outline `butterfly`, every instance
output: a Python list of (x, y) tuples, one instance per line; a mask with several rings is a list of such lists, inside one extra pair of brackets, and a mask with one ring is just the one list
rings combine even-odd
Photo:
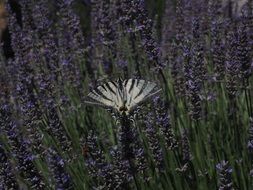
[(90, 92), (86, 97), (92, 101), (85, 101), (85, 103), (96, 105), (115, 110), (122, 115), (128, 115), (134, 111), (137, 106), (138, 106), (148, 99), (159, 93), (161, 90), (156, 83), (147, 81), (140, 79), (129, 79), (123, 80), (120, 78), (116, 81), (110, 81), (104, 84), (99, 86)]

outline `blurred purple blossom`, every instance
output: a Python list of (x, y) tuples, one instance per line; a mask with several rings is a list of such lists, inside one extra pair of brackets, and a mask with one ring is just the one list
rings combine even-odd
[[(144, 68), (152, 74), (151, 78), (166, 74), (165, 80), (171, 82), (173, 86), (165, 85), (166, 101), (162, 101), (159, 97), (155, 97), (152, 105), (155, 108), (148, 113), (142, 112), (143, 116), (138, 124), (144, 121), (144, 130), (132, 123), (129, 118), (125, 120), (121, 118), (121, 124), (114, 133), (115, 141), (111, 147), (107, 147), (109, 138), (101, 143), (98, 138), (93, 132), (89, 133), (85, 145), (87, 152), (85, 156), (85, 166), (95, 189), (131, 189), (136, 177), (140, 175), (145, 182), (149, 182), (150, 174), (149, 170), (155, 168), (161, 171), (166, 170), (165, 161), (165, 153), (177, 155), (180, 147), (178, 164), (182, 165), (175, 170), (183, 172), (190, 185), (194, 180), (194, 173), (199, 168), (191, 168), (193, 155), (190, 149), (190, 137), (188, 131), (184, 131), (181, 135), (181, 145), (177, 141), (174, 128), (187, 122), (181, 122), (182, 117), (181, 112), (185, 107), (192, 120), (198, 120), (203, 119), (203, 108), (210, 105), (211, 111), (218, 114), (213, 108), (220, 95), (204, 84), (221, 84), (225, 80), (226, 89), (234, 104), (229, 104), (227, 108), (234, 112), (238, 110), (236, 98), (241, 92), (242, 80), (244, 89), (250, 93), (250, 84), (248, 79), (252, 76), (252, 8), (248, 2), (243, 8), (241, 14), (237, 14), (230, 2), (227, 7), (222, 4), (221, 0), (211, 0), (193, 1), (181, 0), (174, 2), (166, 1), (166, 13), (163, 18), (162, 43), (154, 37), (157, 28), (151, 19), (152, 14), (148, 14), (146, 1), (142, 0), (103, 1), (95, 0), (82, 2), (91, 8), (90, 18), (91, 24), (86, 39), (83, 35), (80, 21), (73, 9), (78, 1), (70, 0), (51, 1), (47, 0), (21, 0), (16, 2), (21, 7), (22, 18), (18, 19), (8, 2), (7, 9), (9, 13), (9, 21), (8, 30), (11, 36), (11, 45), (15, 56), (6, 61), (1, 54), (0, 97), (0, 185), (0, 189), (19, 189), (17, 181), (21, 179), (33, 189), (47, 189), (41, 170), (36, 165), (37, 161), (45, 156), (49, 171), (51, 175), (48, 181), (54, 184), (56, 189), (74, 189), (72, 179), (68, 172), (68, 163), (58, 150), (65, 154), (72, 153), (74, 144), (72, 142), (59, 113), (66, 108), (72, 110), (71, 99), (67, 93), (73, 91), (82, 97), (85, 90), (83, 86), (90, 76), (91, 83), (96, 83), (95, 78), (105, 73), (110, 76), (119, 70), (126, 77), (134, 75), (139, 78), (145, 73)], [(231, 177), (232, 169), (225, 160), (217, 165), (220, 189), (234, 189)], [(253, 136), (251, 119), (247, 144), (250, 156), (253, 151)], [(54, 140), (57, 150), (44, 144), (45, 137), (40, 131), (44, 132)], [(174, 151), (164, 153), (160, 141), (165, 142), (166, 148)], [(206, 169), (202, 169), (200, 177), (207, 174)], [(90, 113), (86, 111), (84, 117), (90, 119)], [(238, 120), (247, 117), (239, 114)], [(79, 126), (79, 117), (74, 120)], [(176, 103), (170, 100), (176, 98)], [(2, 143), (2, 137), (7, 141)], [(171, 72), (172, 78), (167, 77)], [(204, 100), (208, 105), (204, 105)]]
[(192, 156), (190, 148), (190, 144), (188, 136), (189, 136), (189, 132), (186, 131), (188, 130), (184, 130), (184, 131), (181, 138), (183, 139), (181, 139), (182, 155), (182, 160), (183, 164), (187, 164), (188, 163), (192, 160)]
[(252, 73), (250, 68), (251, 66), (251, 61), (252, 59), (250, 55), (250, 52), (252, 48), (250, 46), (248, 34), (247, 29), (246, 18), (242, 17), (237, 30), (238, 34), (238, 39), (237, 54), (238, 60), (241, 66), (241, 73), (243, 80), (247, 80)]
[(109, 163), (107, 161), (102, 150), (100, 150), (97, 144), (97, 137), (93, 131), (89, 131), (89, 133), (87, 139), (86, 145), (88, 149), (88, 156), (85, 161), (85, 163), (89, 173), (93, 179), (100, 181), (96, 186), (99, 187), (110, 188), (114, 186), (113, 170), (113, 166)]
[(216, 165), (216, 168), (218, 172), (219, 180), (219, 190), (233, 190), (234, 188), (233, 189), (232, 175), (231, 175), (233, 171), (232, 167), (230, 167), (228, 161), (222, 160), (221, 162)]
[(113, 159), (112, 163), (113, 165), (113, 172), (115, 184), (113, 187), (113, 188), (118, 189), (122, 189), (128, 187), (130, 182), (133, 180), (133, 175), (135, 175), (134, 171), (131, 168), (130, 162), (133, 162), (130, 160), (126, 160), (123, 156), (122, 158), (122, 153), (119, 149), (119, 148), (115, 146), (111, 149), (110, 153)]
[(64, 160), (54, 149), (50, 148), (47, 150), (46, 157), (48, 166), (54, 178), (55, 187), (54, 188), (58, 190), (65, 189), (73, 189), (73, 188), (70, 176), (66, 171), (66, 164)]
[(231, 29), (228, 33), (227, 36), (227, 42), (228, 50), (226, 56), (226, 70), (227, 80), (226, 87), (229, 94), (230, 98), (235, 98), (233, 97), (237, 96), (238, 88), (239, 76), (241, 68), (241, 66), (237, 56), (238, 52), (237, 50), (238, 46), (238, 38), (236, 30), (236, 26), (233, 26), (236, 24), (232, 24)]
[[(3, 146), (0, 141), (0, 182), (1, 186), (0, 189), (17, 189), (18, 187), (17, 181), (16, 181), (14, 173), (14, 169), (11, 163), (10, 156), (10, 155), (5, 154), (8, 153), (4, 150), (4, 146)], [(0, 130), (1, 132), (1, 128)]]
[(247, 147), (250, 153), (253, 153), (253, 120), (251, 117), (250, 119), (249, 127), (248, 136), (249, 134), (248, 140)]
[(160, 170), (158, 171), (163, 171), (164, 169), (164, 159), (162, 149), (160, 145), (158, 135), (155, 126), (155, 120), (154, 115), (150, 113), (146, 116), (145, 125), (145, 134), (147, 138), (148, 142), (149, 148), (153, 157), (156, 169)]
[(167, 106), (164, 101), (163, 102), (159, 96), (153, 98), (154, 104), (156, 108), (156, 122), (157, 126), (159, 126), (161, 133), (165, 139), (166, 148), (170, 150), (173, 150), (177, 148), (178, 147), (178, 143), (171, 125), (170, 115), (169, 114)]
[(175, 89), (175, 93), (180, 97), (186, 96), (185, 95), (185, 84), (184, 86), (185, 81), (184, 72), (183, 74), (184, 68), (184, 61), (188, 61), (188, 57), (190, 56), (190, 48), (188, 48), (188, 44), (186, 40), (186, 36), (189, 36), (186, 34), (185, 36), (184, 23), (185, 25), (184, 9), (184, 5), (182, 1), (180, 0), (181, 1), (177, 1), (175, 15), (176, 13), (175, 20), (175, 38), (173, 42), (172, 40), (171, 47), (171, 51), (172, 49), (171, 55), (171, 59), (169, 63), (171, 66), (171, 72), (173, 79), (173, 85)]

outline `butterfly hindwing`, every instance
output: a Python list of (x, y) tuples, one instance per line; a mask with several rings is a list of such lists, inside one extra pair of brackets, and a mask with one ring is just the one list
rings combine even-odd
[(129, 79), (127, 83), (126, 84), (126, 89), (128, 98), (127, 99), (127, 105), (130, 111), (133, 108), (138, 104), (143, 101), (154, 91), (157, 86), (155, 83), (146, 81), (144, 80), (133, 79)]
[(128, 100), (127, 105), (129, 105), (130, 106), (132, 101), (136, 95), (137, 96), (139, 94), (142, 88), (145, 83), (145, 81), (143, 80), (133, 79), (129, 79), (127, 84), (126, 85), (126, 89), (128, 96)]
[(153, 91), (156, 86), (156, 84), (152, 82), (145, 82), (145, 83), (141, 88), (140, 92), (135, 96), (133, 100), (136, 104), (145, 99), (146, 97), (147, 96)]

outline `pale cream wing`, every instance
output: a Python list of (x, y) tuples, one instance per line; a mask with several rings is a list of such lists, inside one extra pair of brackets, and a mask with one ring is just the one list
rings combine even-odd
[(157, 90), (158, 86), (157, 87), (156, 83), (143, 80), (134, 79), (130, 79), (125, 82), (127, 94), (127, 106), (130, 111), (132, 109), (142, 102), (160, 92), (160, 88), (159, 90)]
[(104, 84), (100, 86), (99, 86), (88, 94), (88, 97), (95, 101), (94, 103), (98, 103), (102, 106), (105, 105), (103, 106), (109, 107), (116, 108), (119, 101), (117, 84), (114, 82), (108, 82)]

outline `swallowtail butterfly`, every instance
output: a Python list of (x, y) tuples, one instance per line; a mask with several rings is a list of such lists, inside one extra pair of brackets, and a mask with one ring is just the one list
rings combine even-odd
[(99, 86), (93, 90), (88, 94), (88, 98), (92, 101), (85, 101), (85, 103), (101, 106), (107, 108), (113, 109), (117, 111), (121, 114), (129, 115), (135, 108), (146, 100), (155, 95), (161, 91), (156, 84), (157, 83), (147, 81), (140, 79), (129, 79), (123, 80), (119, 78), (117, 81), (111, 81)]

